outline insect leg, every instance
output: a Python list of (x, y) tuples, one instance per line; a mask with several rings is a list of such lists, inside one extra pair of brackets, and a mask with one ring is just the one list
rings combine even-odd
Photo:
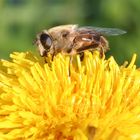
[(46, 57), (42, 57), (44, 58), (44, 62), (47, 63), (48, 63), (46, 59)]
[(102, 46), (100, 46), (100, 53), (101, 59), (104, 55), (104, 50)]
[(69, 64), (69, 75), (70, 77), (71, 73), (70, 67), (72, 63), (73, 57), (74, 56), (70, 55)]
[(52, 55), (52, 61), (53, 61), (55, 54), (54, 52)]
[(83, 61), (84, 57), (84, 52), (79, 53), (80, 56), (80, 60)]

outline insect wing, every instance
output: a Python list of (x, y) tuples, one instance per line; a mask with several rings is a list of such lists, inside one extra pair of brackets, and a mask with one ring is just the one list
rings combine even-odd
[(126, 31), (116, 28), (106, 28), (98, 27), (94, 27), (86, 26), (88, 27), (83, 27), (77, 28), (77, 31), (81, 33), (86, 33), (93, 34), (98, 33), (102, 35), (108, 36), (112, 36), (121, 35), (126, 33)]

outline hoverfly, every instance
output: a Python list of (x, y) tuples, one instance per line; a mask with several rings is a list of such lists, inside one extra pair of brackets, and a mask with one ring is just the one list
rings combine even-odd
[(37, 34), (36, 38), (35, 43), (38, 47), (39, 52), (42, 57), (47, 55), (49, 52), (52, 56), (52, 58), (59, 53), (67, 54), (68, 55), (72, 56), (76, 54), (81, 54), (86, 50), (88, 50), (92, 52), (95, 50), (99, 50), (99, 51), (101, 55), (108, 51), (109, 49), (109, 45), (107, 39), (106, 40), (105, 36), (113, 36), (120, 35), (126, 33), (126, 31), (119, 29), (115, 28), (111, 28), (91, 27), (90, 26), (84, 27), (78, 27), (78, 25), (60, 25), (62, 26), (58, 26), (48, 29), (50, 30), (43, 30), (41, 33)]

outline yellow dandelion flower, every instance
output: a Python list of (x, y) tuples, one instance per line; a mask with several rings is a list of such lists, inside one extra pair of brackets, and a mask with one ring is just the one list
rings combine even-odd
[(12, 61), (1, 60), (0, 63), (0, 140), (18, 140), (22, 139), (33, 140), (140, 140), (140, 71), (134, 64), (137, 55), (134, 55), (129, 65), (125, 65), (119, 66), (112, 56), (108, 59), (100, 58), (98, 53), (96, 51), (93, 55), (86, 51), (84, 59), (81, 63), (79, 56), (75, 56), (74, 61), (70, 67), (71, 72), (69, 76), (69, 58), (60, 54), (56, 56), (53, 62), (48, 58), (49, 63), (44, 63), (41, 57), (37, 57), (31, 53), (27, 52), (28, 53), (15, 53), (11, 54)]

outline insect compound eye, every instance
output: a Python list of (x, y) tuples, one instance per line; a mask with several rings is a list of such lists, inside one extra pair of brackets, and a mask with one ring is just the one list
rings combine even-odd
[(42, 33), (40, 36), (40, 41), (42, 45), (43, 45), (46, 50), (49, 49), (50, 49), (51, 45), (52, 45), (52, 41), (51, 37), (47, 34), (46, 33)]

